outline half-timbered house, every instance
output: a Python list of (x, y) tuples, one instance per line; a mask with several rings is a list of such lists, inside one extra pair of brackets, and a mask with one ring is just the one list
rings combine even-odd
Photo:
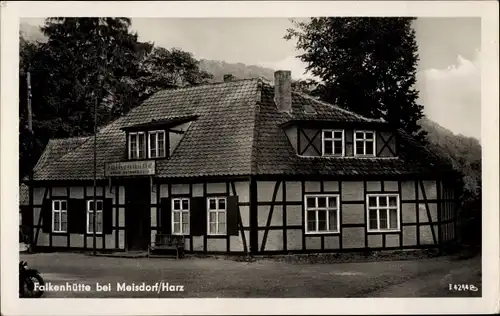
[(33, 211), (34, 243), (38, 249), (91, 249), (93, 245), (93, 218), (96, 220), (97, 248), (103, 250), (146, 250), (157, 232), (185, 236), (187, 252), (238, 254), (248, 253), (255, 254), (344, 251), (350, 250), (436, 247), (455, 240), (456, 190), (453, 171), (431, 152), (400, 130), (395, 130), (382, 119), (370, 119), (293, 91), (290, 71), (276, 71), (274, 85), (259, 79), (233, 80), (217, 83), (159, 91), (133, 110), (98, 131), (96, 145), (97, 203), (94, 204), (94, 137), (51, 140), (35, 169), (33, 181), (29, 183)]

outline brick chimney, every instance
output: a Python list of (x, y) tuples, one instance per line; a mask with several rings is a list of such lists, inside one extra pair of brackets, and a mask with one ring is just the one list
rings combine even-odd
[(232, 81), (236, 79), (234, 75), (230, 74), (225, 74), (223, 77), (224, 82), (228, 82)]
[(291, 86), (291, 71), (285, 70), (279, 70), (274, 73), (274, 81), (275, 87), (274, 100), (277, 106), (280, 111), (291, 112), (292, 105)]

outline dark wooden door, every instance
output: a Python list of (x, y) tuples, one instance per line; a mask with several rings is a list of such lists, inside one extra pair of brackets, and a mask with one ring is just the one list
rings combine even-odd
[(150, 199), (151, 193), (149, 180), (140, 180), (130, 181), (125, 187), (125, 193), (126, 213), (125, 217), (127, 249), (130, 250), (146, 250), (150, 241)]

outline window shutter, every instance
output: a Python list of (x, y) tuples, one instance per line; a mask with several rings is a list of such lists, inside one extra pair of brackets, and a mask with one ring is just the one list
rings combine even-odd
[(206, 198), (202, 197), (195, 197), (191, 198), (190, 209), (190, 230), (192, 236), (201, 236), (206, 234), (207, 228), (207, 217)]
[(67, 219), (68, 217), (68, 232), (71, 233), (84, 234), (86, 230), (87, 221), (86, 214), (86, 201), (82, 199), (69, 199), (68, 202)]
[(171, 234), (171, 199), (169, 198), (161, 198), (161, 215), (160, 213), (161, 221), (161, 232), (165, 234)]
[(227, 199), (227, 234), (231, 236), (237, 236), (239, 235), (238, 228), (238, 217), (239, 213), (238, 200), (238, 196), (228, 196)]
[(112, 199), (110, 198), (105, 198), (103, 201), (103, 233), (106, 234), (111, 234), (113, 230), (113, 222), (112, 218), (113, 214)]
[(41, 214), (43, 219), (42, 226), (42, 231), (46, 233), (50, 233), (52, 230), (52, 200), (50, 199), (44, 199), (42, 206)]

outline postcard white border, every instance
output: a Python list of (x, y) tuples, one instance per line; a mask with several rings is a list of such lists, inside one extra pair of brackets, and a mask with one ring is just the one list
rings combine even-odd
[[(499, 142), (498, 117), (499, 84), (498, 43), (498, 1), (386, 1), (354, 1), (350, 2), (332, 1), (294, 1), (216, 2), (203, 1), (197, 2), (120, 2), (116, 1), (96, 2), (22, 2), (1, 1), (1, 7), (1, 159), (1, 265), (1, 299), (2, 313), (6, 315), (83, 315), (196, 314), (391, 314), (442, 313), (450, 314), (498, 312), (499, 290), (499, 251), (498, 146)], [(297, 17), (320, 16), (406, 16), (429, 17), (482, 17), (482, 65), (481, 69), (482, 93), (483, 192), (483, 261), (482, 265), (483, 287), (483, 298), (437, 299), (416, 298), (410, 299), (173, 299), (166, 300), (150, 299), (61, 299), (21, 300), (17, 299), (17, 276), (18, 244), (8, 243), (17, 239), (18, 215), (18, 138), (12, 136), (18, 132), (18, 38), (20, 17), (44, 17), (48, 16), (112, 16), (143, 17)]]

